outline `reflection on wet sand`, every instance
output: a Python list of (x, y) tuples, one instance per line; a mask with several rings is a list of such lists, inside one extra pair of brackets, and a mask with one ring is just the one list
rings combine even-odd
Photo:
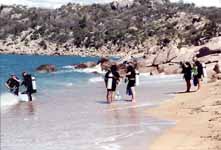
[(35, 104), (32, 100), (31, 102), (20, 102), (10, 109), (12, 112), (16, 113), (16, 115), (22, 114), (33, 115), (35, 114), (36, 108)]

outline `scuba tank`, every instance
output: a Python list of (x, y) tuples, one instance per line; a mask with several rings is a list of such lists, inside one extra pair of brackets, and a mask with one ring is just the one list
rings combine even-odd
[(206, 67), (205, 63), (202, 63), (203, 71), (203, 75), (205, 79), (207, 76)]
[(203, 77), (206, 84), (207, 82), (207, 74), (206, 67), (205, 63), (202, 63), (203, 71)]
[(32, 76), (31, 79), (32, 77), (32, 83), (33, 93), (36, 93), (37, 92), (36, 79), (36, 78)]
[(107, 79), (107, 89), (110, 90), (112, 89), (113, 79), (113, 74), (110, 72)]
[(135, 78), (135, 85), (138, 86), (139, 84), (139, 71), (137, 70), (135, 70), (135, 75), (136, 73)]

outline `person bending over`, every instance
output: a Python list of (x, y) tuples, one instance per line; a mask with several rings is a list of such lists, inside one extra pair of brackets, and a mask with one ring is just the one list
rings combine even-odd
[(17, 75), (12, 74), (10, 78), (6, 81), (5, 85), (10, 91), (11, 92), (16, 95), (18, 96), (19, 92), (20, 80), (15, 76)]

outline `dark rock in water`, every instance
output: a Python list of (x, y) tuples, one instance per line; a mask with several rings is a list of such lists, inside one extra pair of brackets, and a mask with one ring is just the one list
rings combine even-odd
[(87, 65), (85, 64), (78, 64), (73, 66), (77, 69), (83, 69), (87, 68)]
[(105, 71), (109, 70), (111, 66), (115, 64), (114, 62), (109, 61), (101, 63), (101, 66), (102, 70), (106, 70)]
[(56, 69), (55, 65), (51, 64), (44, 64), (42, 65), (38, 67), (37, 67), (36, 71), (40, 73), (46, 73), (55, 72), (56, 70)]
[(107, 58), (103, 57), (97, 62), (97, 64), (101, 64), (101, 69), (106, 71), (110, 69), (111, 65), (116, 64), (112, 62)]
[(87, 63), (83, 63), (75, 65), (73, 66), (77, 69), (81, 69), (90, 68), (96, 66), (96, 63), (94, 62), (85, 62)]
[(198, 54), (195, 56), (199, 58), (199, 57), (203, 57), (208, 55), (221, 53), (221, 50), (212, 50), (207, 47), (202, 47), (201, 49), (200, 47)]
[(217, 74), (221, 73), (221, 71), (220, 64), (218, 62), (214, 67), (214, 69), (213, 69)]
[(127, 68), (126, 64), (121, 64), (117, 65), (118, 70), (121, 75), (127, 74), (126, 73)]
[(97, 63), (97, 64), (102, 63), (100, 64), (107, 62), (109, 62), (109, 59), (104, 57), (102, 57)]

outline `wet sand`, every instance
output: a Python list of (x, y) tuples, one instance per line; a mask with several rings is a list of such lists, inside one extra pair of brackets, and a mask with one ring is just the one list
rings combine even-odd
[(174, 122), (168, 121), (164, 119), (156, 119), (150, 116), (147, 116), (144, 112), (150, 107), (157, 105), (166, 99), (174, 96), (167, 93), (179, 89), (184, 86), (176, 82), (171, 82), (175, 79), (171, 76), (168, 80), (167, 77), (165, 79), (152, 81), (148, 80), (146, 84), (137, 87), (137, 103), (132, 103), (127, 100), (130, 98), (125, 95), (126, 85), (122, 83), (118, 89), (120, 92), (122, 98), (115, 101), (110, 105), (107, 104), (105, 98), (106, 91), (103, 82), (100, 83), (71, 86), (58, 90), (53, 89), (48, 91), (46, 90), (36, 94), (38, 94), (33, 102), (20, 102), (3, 111), (1, 109), (1, 149), (8, 150), (38, 150), (42, 149), (47, 150), (53, 150), (57, 149), (62, 150), (68, 150), (72, 149), (77, 150), (139, 150), (148, 149), (149, 145), (166, 129), (174, 125)]
[(171, 128), (167, 130), (158, 138), (151, 144), (150, 150), (221, 150), (221, 81), (213, 83), (209, 83), (203, 86), (201, 90), (197, 92), (187, 93), (176, 93), (175, 98), (168, 101), (164, 102), (158, 107), (150, 109), (146, 112), (148, 116), (153, 116), (170, 120), (176, 121), (176, 126)]

